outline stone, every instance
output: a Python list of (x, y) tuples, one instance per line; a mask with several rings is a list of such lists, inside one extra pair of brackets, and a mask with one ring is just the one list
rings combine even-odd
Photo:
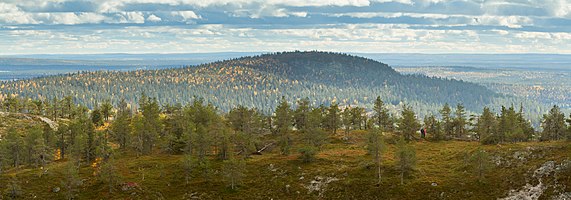
[(61, 190), (60, 187), (54, 187), (52, 190), (53, 193), (57, 193)]

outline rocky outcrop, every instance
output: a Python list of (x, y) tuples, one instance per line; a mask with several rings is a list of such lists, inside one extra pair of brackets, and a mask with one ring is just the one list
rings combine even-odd
[[(571, 161), (566, 160), (558, 164), (554, 161), (548, 161), (543, 164), (533, 172), (532, 180), (536, 180), (537, 184), (528, 183), (520, 189), (510, 191), (507, 197), (501, 199), (503, 200), (536, 200), (540, 198), (546, 191), (546, 190), (551, 188), (555, 192), (564, 186), (557, 182), (557, 178), (559, 174), (562, 170), (567, 170), (571, 165)], [(553, 199), (571, 199), (569, 193), (563, 193), (554, 196)]]

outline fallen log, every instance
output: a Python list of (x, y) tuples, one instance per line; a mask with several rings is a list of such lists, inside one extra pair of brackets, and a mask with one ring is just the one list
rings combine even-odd
[(264, 151), (271, 146), (274, 145), (274, 142), (267, 144), (263, 147), (252, 154), (258, 155), (261, 155), (263, 151)]

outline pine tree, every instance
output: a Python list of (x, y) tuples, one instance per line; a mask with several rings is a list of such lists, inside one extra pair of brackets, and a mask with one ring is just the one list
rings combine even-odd
[(291, 143), (292, 141), (289, 134), (291, 128), (291, 124), (292, 118), (290, 106), (283, 95), (282, 98), (278, 106), (276, 107), (275, 112), (274, 121), (276, 125), (276, 131), (280, 137), (279, 141), (279, 145), (281, 150), (281, 155), (289, 155), (292, 144)]
[(496, 133), (496, 121), (495, 114), (491, 112), (491, 110), (487, 107), (485, 107), (480, 117), (478, 117), (476, 125), (475, 124), (476, 129), (476, 133), (481, 143), (486, 144), (495, 144), (499, 142), (497, 137), (495, 133)]
[(416, 154), (415, 150), (413, 146), (407, 144), (403, 137), (401, 137), (399, 141), (397, 143), (396, 148), (397, 148), (395, 153), (398, 161), (397, 160), (397, 165), (398, 169), (400, 172), (401, 184), (404, 184), (404, 177), (409, 175), (415, 170), (416, 166)]
[(425, 116), (424, 121), (424, 125), (426, 129), (426, 133), (432, 141), (439, 141), (443, 139), (444, 139), (441, 123), (438, 121), (434, 115), (430, 114), (430, 115)]
[(156, 98), (152, 98), (148, 97), (144, 94), (142, 96), (143, 101), (140, 101), (140, 105), (142, 116), (143, 125), (142, 134), (143, 154), (150, 154), (161, 130), (162, 130), (160, 120), (160, 109)]
[(22, 137), (18, 131), (14, 128), (10, 127), (7, 132), (6, 136), (2, 139), (5, 140), (4, 149), (6, 152), (5, 154), (13, 167), (18, 167), (21, 163), (23, 158), (24, 152), (24, 141)]
[(557, 105), (555, 105), (550, 111), (547, 115), (544, 115), (542, 125), (543, 131), (540, 138), (542, 141), (551, 140), (560, 140), (565, 138), (567, 129), (565, 122), (565, 116)]
[(385, 106), (383, 101), (381, 100), (380, 96), (378, 96), (375, 101), (373, 110), (374, 114), (373, 116), (375, 125), (376, 125), (381, 128), (382, 131), (391, 131), (392, 129), (392, 121), (390, 120), (390, 116), (388, 110)]
[(245, 169), (245, 161), (236, 158), (230, 157), (230, 159), (223, 162), (223, 168), (222, 170), (224, 178), (228, 183), (231, 189), (233, 190), (237, 189), (237, 185), (239, 185), (242, 179), (245, 175), (244, 173)]
[(79, 192), (79, 186), (81, 186), (82, 182), (82, 181), (79, 175), (79, 170), (78, 166), (75, 165), (74, 162), (68, 162), (65, 168), (66, 170), (64, 174), (65, 176), (63, 181), (62, 182), (62, 188), (64, 188), (65, 196), (66, 199), (75, 199), (77, 196)]
[(353, 127), (353, 123), (352, 125), (353, 119), (351, 109), (350, 107), (345, 107), (341, 113), (341, 121), (343, 125), (345, 137), (347, 140), (350, 131)]
[(387, 148), (382, 133), (379, 128), (374, 128), (370, 130), (369, 131), (367, 138), (367, 149), (369, 154), (372, 155), (376, 168), (376, 172), (378, 180), (377, 184), (381, 184), (381, 166), (383, 157), (383, 153), (386, 149)]
[(116, 166), (115, 161), (112, 157), (111, 157), (106, 160), (104, 160), (100, 167), (98, 176), (99, 176), (100, 181), (101, 181), (107, 185), (109, 193), (112, 194), (115, 190), (116, 186), (120, 184), (121, 178)]
[[(12, 176), (5, 190), (5, 192), (10, 199), (18, 199), (23, 196), (23, 192), (21, 186), (20, 187), (20, 182), (17, 178), (16, 176)], [(0, 197), (1, 199), (1, 194)]]
[(451, 116), (451, 109), (448, 103), (446, 103), (440, 111), (441, 116), (442, 120), (442, 124), (445, 136), (448, 138), (452, 138), (454, 134), (454, 125), (453, 120)]
[(302, 137), (306, 144), (315, 147), (316, 147), (318, 151), (324, 143), (325, 145), (327, 138), (327, 134), (321, 129), (319, 124), (322, 118), (321, 111), (317, 108), (313, 108), (315, 109), (312, 109), (308, 116), (308, 123), (302, 131)]
[(334, 134), (338, 131), (337, 130), (341, 125), (340, 115), (341, 111), (339, 108), (339, 107), (338, 103), (332, 103), (327, 110), (327, 113), (325, 118), (326, 122), (325, 125), (326, 129), (330, 130), (332, 134)]
[(309, 113), (311, 110), (310, 103), (308, 98), (304, 98), (302, 99), (297, 101), (297, 107), (293, 113), (294, 117), (294, 122), (295, 126), (298, 130), (302, 130), (303, 129), (307, 126)]
[(459, 138), (464, 137), (467, 131), (466, 129), (467, 121), (466, 116), (466, 112), (463, 105), (461, 104), (457, 104), (457, 107), (455, 113), (455, 117), (453, 120), (455, 136)]
[(306, 145), (302, 147), (297, 151), (301, 154), (300, 155), (299, 158), (302, 162), (307, 163), (313, 162), (318, 151), (319, 150), (315, 147), (310, 145)]
[(25, 142), (26, 156), (29, 164), (33, 164), (35, 166), (39, 166), (39, 165), (43, 166), (46, 164), (46, 160), (48, 156), (48, 147), (45, 143), (43, 136), (43, 130), (39, 127), (33, 127), (28, 133), (25, 138)]
[(90, 116), (93, 124), (98, 127), (103, 125), (104, 123), (104, 119), (101, 113), (101, 112), (100, 108), (96, 107), (95, 109), (91, 111), (91, 115)]
[(140, 113), (136, 113), (131, 119), (130, 126), (132, 134), (134, 137), (132, 140), (132, 144), (131, 144), (136, 151), (138, 156), (145, 154), (144, 149), (144, 142), (143, 144), (144, 138), (144, 124), (143, 117)]
[(472, 161), (474, 166), (475, 171), (479, 179), (479, 181), (482, 181), (484, 174), (492, 166), (491, 163), (488, 153), (484, 150), (480, 148), (478, 148), (474, 153), (471, 158)]
[(414, 112), (412, 109), (412, 107), (405, 104), (401, 113), (402, 117), (399, 121), (398, 126), (399, 131), (402, 137), (403, 137), (408, 141), (409, 141), (414, 138), (414, 134), (415, 134), (417, 130), (419, 130), (421, 126), (419, 122), (417, 120)]
[(127, 106), (127, 104), (123, 98), (119, 104), (119, 108), (117, 114), (110, 127), (112, 135), (113, 140), (118, 144), (120, 149), (125, 149), (128, 145), (130, 141), (131, 130), (130, 129), (131, 118), (132, 116), (131, 112)]
[(110, 101), (110, 100), (106, 99), (108, 100), (103, 101), (103, 102), (100, 107), (100, 111), (102, 116), (105, 121), (109, 121), (110, 117), (113, 116), (113, 106)]

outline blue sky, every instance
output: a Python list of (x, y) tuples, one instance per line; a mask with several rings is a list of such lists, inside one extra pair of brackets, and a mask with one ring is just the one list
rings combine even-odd
[(117, 53), (183, 53), (206, 52), (248, 52), (302, 50), (315, 50), (353, 52), (414, 53), (571, 53), (571, 0), (346, 0), (141, 0), (0, 0), (0, 55), (22, 54)]

